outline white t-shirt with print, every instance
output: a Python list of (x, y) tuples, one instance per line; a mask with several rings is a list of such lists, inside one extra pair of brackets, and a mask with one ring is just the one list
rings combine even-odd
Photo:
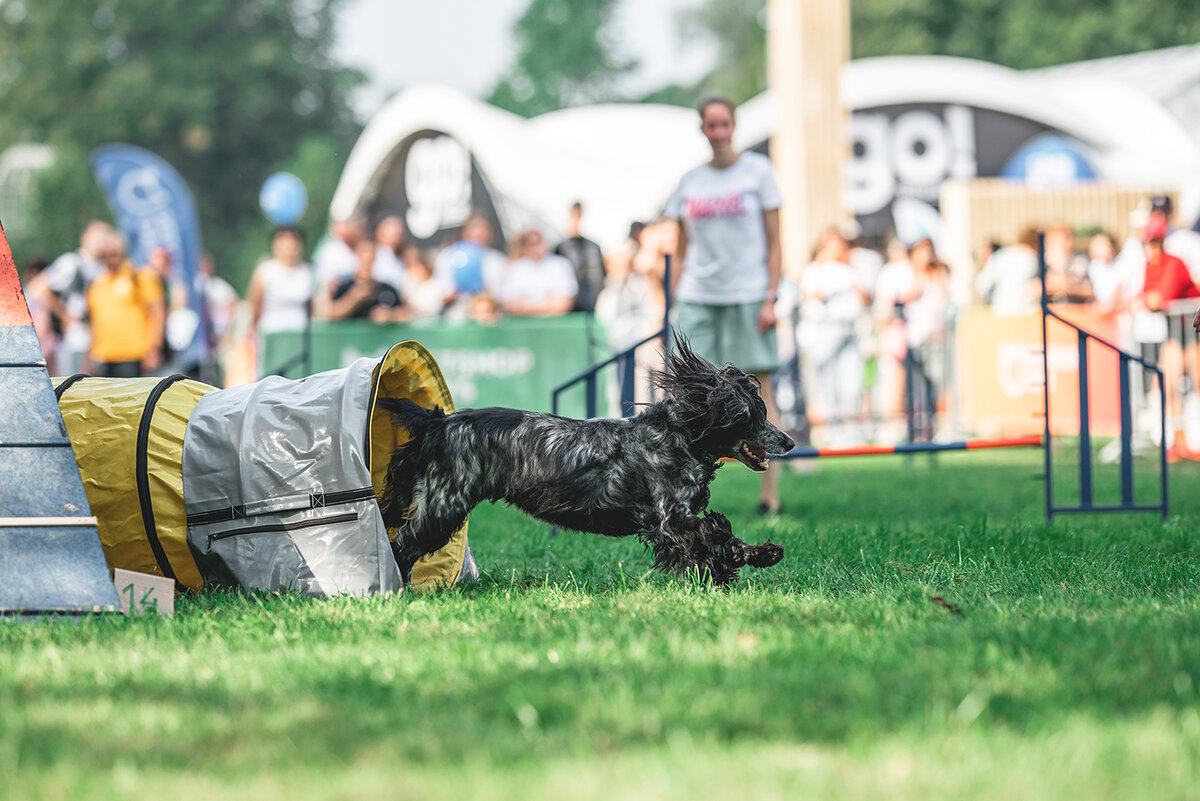
[(579, 289), (574, 268), (568, 260), (555, 254), (549, 254), (537, 262), (524, 258), (518, 258), (505, 267), (495, 291), (496, 298), (502, 302), (519, 300), (529, 303), (540, 303), (553, 298), (574, 297)]
[(685, 227), (689, 244), (676, 294), (679, 300), (697, 303), (724, 305), (762, 301), (767, 297), (769, 277), (766, 261), (766, 239), (762, 213), (781, 207), (781, 195), (769, 158), (756, 152), (745, 152), (729, 167), (717, 169), (705, 164), (686, 173), (665, 207), (665, 216), (680, 220)]

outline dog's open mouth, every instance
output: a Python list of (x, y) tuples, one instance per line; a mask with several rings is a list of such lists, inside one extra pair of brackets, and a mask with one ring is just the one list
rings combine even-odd
[(755, 444), (744, 440), (739, 446), (737, 454), (737, 459), (753, 470), (758, 471), (766, 471), (768, 462), (768, 455), (765, 449), (761, 448)]

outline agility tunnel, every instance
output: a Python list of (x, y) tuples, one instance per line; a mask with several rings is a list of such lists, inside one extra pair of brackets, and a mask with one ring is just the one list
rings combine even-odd
[[(56, 380), (56, 391), (109, 566), (171, 577), (180, 589), (198, 590), (206, 586), (291, 591), (315, 597), (400, 591), (403, 583), (379, 509), (389, 455), (407, 436), (377, 404), (378, 398), (408, 398), (421, 405), (455, 408), (434, 358), (417, 342), (401, 342), (378, 360), (360, 359), (349, 367), (294, 381), (276, 377), (224, 390), (183, 378), (106, 379), (78, 376)], [(465, 525), (443, 549), (420, 560), (412, 571), (411, 586), (425, 589), (476, 577)]]

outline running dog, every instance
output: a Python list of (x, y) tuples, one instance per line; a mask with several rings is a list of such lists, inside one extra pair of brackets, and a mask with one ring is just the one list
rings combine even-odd
[(723, 587), (736, 579), (740, 566), (767, 567), (781, 561), (783, 549), (769, 541), (753, 546), (734, 536), (726, 516), (706, 511), (719, 460), (730, 456), (756, 471), (767, 470), (768, 453), (785, 453), (794, 446), (793, 439), (770, 423), (755, 378), (728, 364), (719, 369), (694, 353), (685, 341), (680, 341), (653, 380), (668, 396), (631, 418), (581, 420), (504, 408), (465, 410), (447, 415), (440, 409), (426, 410), (410, 400), (381, 399), (380, 403), (409, 434), (409, 440), (394, 451), (389, 463), (380, 512), (387, 527), (400, 529), (392, 545), (406, 579), (417, 558), (442, 548), (479, 502), (503, 500), (536, 518), (568, 529), (616, 537), (635, 535), (653, 551), (655, 567), (677, 575), (696, 573)]

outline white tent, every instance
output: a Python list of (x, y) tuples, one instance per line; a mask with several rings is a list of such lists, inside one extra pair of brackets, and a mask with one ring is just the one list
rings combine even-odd
[[(1180, 217), (1191, 221), (1200, 210), (1200, 150), (1181, 117), (1160, 98), (1121, 78), (1121, 71), (1099, 61), (1023, 73), (981, 61), (943, 57), (889, 57), (853, 61), (843, 69), (841, 93), (852, 116), (849, 133), (853, 154), (847, 168), (847, 203), (869, 230), (899, 227), (894, 215), (932, 212), (942, 180), (1000, 175), (1012, 168), (1015, 153), (1041, 138), (1051, 137), (1068, 151), (1043, 158), (1042, 180), (1068, 181), (1093, 177), (1115, 183), (1160, 184), (1181, 187)], [(608, 104), (556, 111), (527, 120), (440, 86), (417, 86), (396, 96), (370, 121), (351, 153), (331, 204), (331, 217), (402, 213), (419, 243), (440, 244), (453, 234), (474, 206), (487, 209), (505, 236), (532, 224), (560, 234), (570, 203), (583, 202), (585, 232), (608, 248), (622, 241), (632, 220), (648, 220), (657, 215), (683, 172), (709, 157), (694, 110), (653, 104)], [(736, 146), (764, 148), (774, 128), (773, 104), (768, 92), (739, 107)], [(1186, 58), (1173, 50), (1163, 65), (1200, 62), (1200, 45)], [(1139, 75), (1152, 68), (1153, 60), (1142, 58)]]

